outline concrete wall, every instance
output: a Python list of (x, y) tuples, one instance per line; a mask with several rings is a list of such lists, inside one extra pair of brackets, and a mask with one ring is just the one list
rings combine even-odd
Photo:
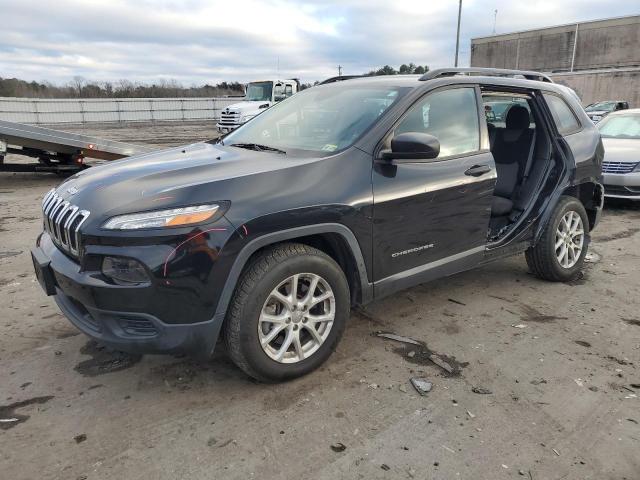
[(551, 77), (557, 83), (563, 84), (572, 88), (577, 92), (585, 106), (591, 103), (598, 101), (610, 99), (615, 100), (627, 100), (632, 108), (640, 108), (640, 68), (633, 69), (625, 69), (617, 71), (602, 71), (580, 72), (557, 74), (552, 74)]
[(37, 99), (0, 97), (0, 120), (32, 124), (89, 123), (168, 121), (213, 120), (219, 119), (221, 110), (232, 104), (243, 100), (243, 98), (126, 98), (110, 99)]
[(470, 66), (527, 69), (547, 72), (564, 71), (575, 70), (640, 66), (640, 15), (613, 19), (588, 22), (472, 39)]
[(581, 97), (585, 105), (598, 101), (611, 99), (628, 100), (633, 107), (640, 107), (640, 15), (627, 17), (574, 24), (472, 39), (470, 66), (531, 70), (550, 73), (555, 81), (572, 87)]

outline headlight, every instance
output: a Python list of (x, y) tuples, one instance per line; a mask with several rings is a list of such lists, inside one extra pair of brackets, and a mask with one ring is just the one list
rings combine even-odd
[(110, 218), (103, 226), (103, 228), (113, 230), (125, 230), (142, 229), (166, 227), (177, 227), (200, 223), (210, 219), (215, 215), (219, 208), (217, 204), (194, 206), (130, 214), (121, 215)]

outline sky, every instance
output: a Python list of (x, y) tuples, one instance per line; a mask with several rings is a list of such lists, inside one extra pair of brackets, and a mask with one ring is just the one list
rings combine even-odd
[[(412, 62), (434, 68), (454, 65), (458, 0), (300, 0), (13, 0), (0, 0), (0, 76), (64, 84), (77, 76), (93, 81), (117, 81), (121, 79), (149, 83), (163, 79), (174, 79), (186, 85), (214, 84), (223, 81), (248, 81), (272, 77), (297, 78), (308, 83), (336, 75), (341, 64), (343, 74), (359, 74), (388, 64), (397, 68), (400, 64)], [(463, 0), (460, 57), (460, 66), (469, 65), (470, 38), (491, 35), (494, 27), (494, 12), (497, 8), (496, 33), (501, 33), (617, 16), (640, 14), (640, 0), (617, 2), (598, 0)]]

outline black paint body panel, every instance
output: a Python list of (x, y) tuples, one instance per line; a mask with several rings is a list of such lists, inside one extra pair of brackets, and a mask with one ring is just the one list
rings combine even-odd
[[(479, 77), (449, 77), (422, 82), (412, 78), (348, 80), (355, 82), (398, 82), (411, 88), (352, 147), (331, 156), (301, 158), (264, 151), (254, 151), (209, 143), (200, 143), (119, 161), (85, 170), (68, 179), (57, 190), (58, 194), (92, 213), (82, 228), (82, 258), (70, 258), (57, 248), (47, 233), (40, 236), (37, 248), (48, 257), (56, 280), (57, 302), (78, 328), (108, 344), (135, 352), (188, 351), (206, 355), (212, 352), (238, 279), (251, 254), (271, 243), (330, 234), (341, 240), (352, 256), (361, 304), (412, 285), (470, 268), (485, 261), (523, 250), (533, 243), (560, 196), (580, 184), (600, 184), (601, 145), (598, 133), (575, 100), (568, 99), (584, 127), (578, 134), (555, 138), (556, 158), (563, 169), (555, 184), (546, 186), (518, 230), (498, 244), (487, 244), (487, 231), (496, 176), (494, 160), (488, 150), (486, 125), (482, 119), (480, 150), (472, 155), (425, 163), (381, 164), (375, 154), (382, 139), (412, 104), (432, 89), (457, 85), (490, 85), (535, 90), (544, 88), (569, 98), (559, 85), (515, 79)], [(101, 227), (113, 215), (220, 202), (224, 207), (213, 222), (188, 228), (109, 232)], [(147, 271), (151, 282), (143, 286), (119, 286), (107, 281), (99, 270), (104, 255), (129, 257), (138, 260)], [(132, 319), (156, 334), (137, 337), (120, 326)], [(477, 178), (464, 173), (474, 165), (488, 165), (491, 171)], [(104, 329), (97, 334), (85, 320), (104, 321)], [(316, 88), (341, 88), (338, 83)]]

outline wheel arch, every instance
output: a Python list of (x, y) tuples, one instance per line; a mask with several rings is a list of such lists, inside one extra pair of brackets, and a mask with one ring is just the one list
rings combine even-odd
[(588, 181), (586, 182), (569, 186), (563, 191), (562, 195), (577, 198), (583, 205), (587, 213), (589, 220), (589, 229), (590, 231), (597, 225), (604, 201), (604, 188), (600, 183), (592, 181)]
[(242, 272), (251, 259), (265, 249), (277, 244), (287, 242), (299, 242), (319, 249), (334, 259), (344, 271), (351, 291), (351, 303), (364, 304), (370, 302), (373, 298), (373, 286), (368, 279), (363, 255), (353, 232), (347, 227), (341, 224), (333, 223), (296, 227), (266, 234), (252, 240), (243, 247), (236, 257), (224, 285), (216, 310), (216, 316), (223, 316), (226, 312), (236, 286)]

